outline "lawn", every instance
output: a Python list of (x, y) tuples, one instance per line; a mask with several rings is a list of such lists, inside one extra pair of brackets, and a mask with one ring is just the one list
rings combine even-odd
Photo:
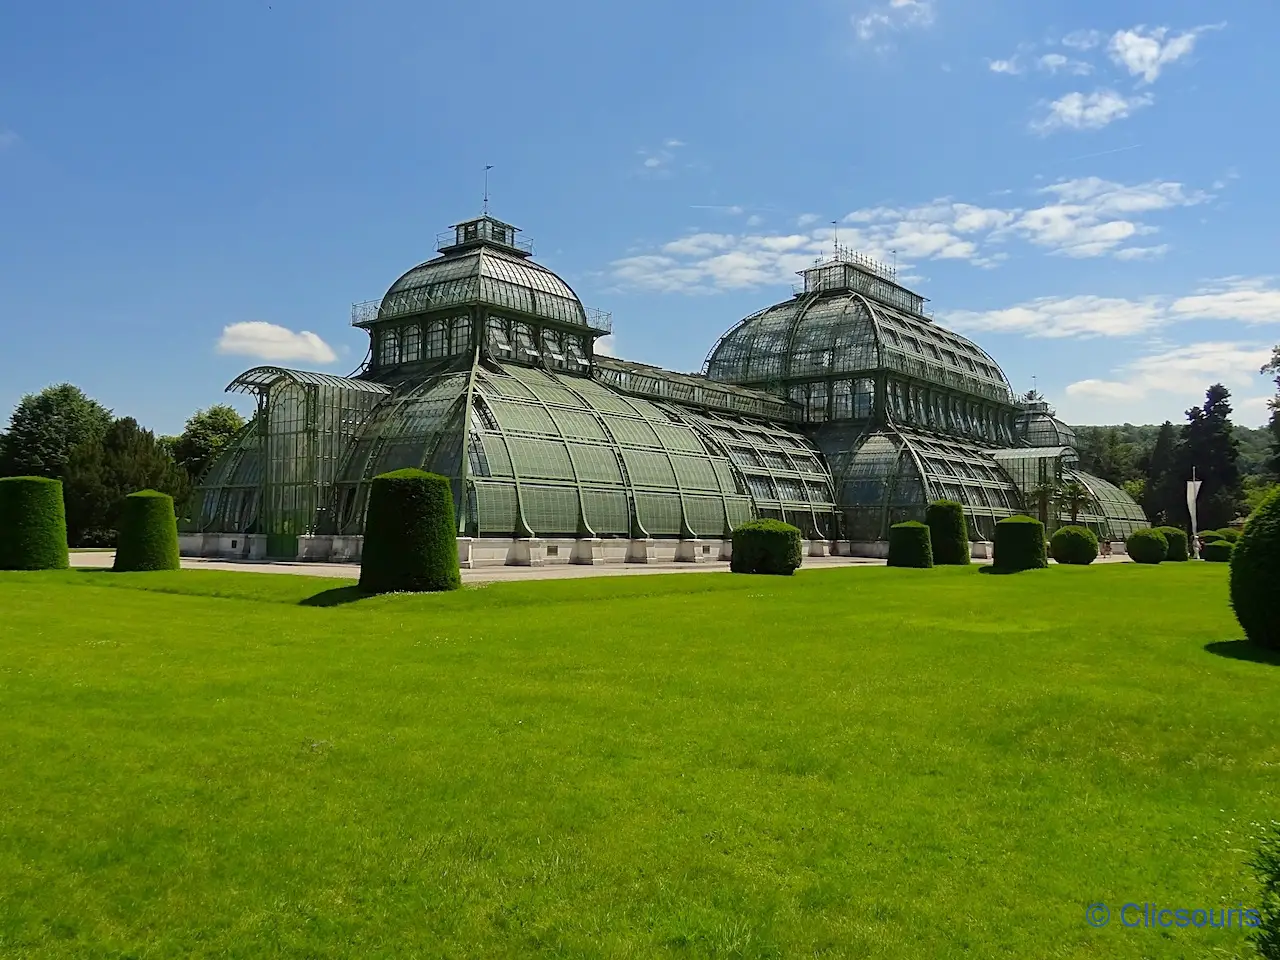
[[(1204, 908), (1253, 904), (1247, 865), (1260, 822), (1280, 817), (1276, 723), (1280, 667), (1245, 646), (1226, 602), (1226, 564), (1054, 568), (1009, 577), (959, 570), (826, 569), (787, 578), (681, 575), (499, 584), (442, 595), (357, 600), (341, 581), (261, 574), (60, 572), (0, 575), (0, 955), (31, 957), (1115, 957), (1251, 956), (1240, 931), (1122, 929), (1117, 916), (1124, 901)], [(1084, 910), (1094, 900), (1112, 905), (1113, 924), (1091, 929)]]

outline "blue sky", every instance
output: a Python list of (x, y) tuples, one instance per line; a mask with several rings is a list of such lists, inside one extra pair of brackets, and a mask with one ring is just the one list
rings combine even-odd
[(631, 359), (696, 371), (717, 336), (743, 315), (789, 296), (792, 274), (829, 247), (833, 219), (844, 242), (897, 265), (945, 324), (965, 332), (995, 356), (1019, 391), (1036, 382), (1072, 423), (1176, 421), (1215, 379), (1233, 388), (1240, 423), (1263, 424), (1271, 382), (1255, 373), (1280, 337), (1275, 104), (1280, 85), (1280, 8), (1268, 3), (914, 0), (752, 0), (591, 5), (553, 0), (472, 4), (272, 0), (104, 5), (45, 0), (0, 11), (0, 409), (52, 382), (72, 380), (115, 410), (172, 433), (192, 410), (218, 401), (234, 374), (261, 361), (348, 373), (363, 360), (367, 340), (349, 325), (350, 303), (379, 297), (401, 272), (433, 254), (437, 231), (480, 211), (483, 165), (492, 164), (493, 212), (525, 229), (541, 261), (565, 277), (587, 304), (614, 312), (613, 352)]

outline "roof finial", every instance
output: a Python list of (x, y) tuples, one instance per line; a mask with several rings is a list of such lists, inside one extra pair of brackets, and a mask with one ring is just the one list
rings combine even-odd
[(831, 221), (833, 228), (833, 251), (837, 256), (839, 252), (838, 231), (838, 220)]
[(488, 214), (489, 195), (488, 180), (488, 171), (493, 168), (493, 164), (487, 164), (484, 169), (484, 186), (483, 209), (483, 213), (486, 217)]

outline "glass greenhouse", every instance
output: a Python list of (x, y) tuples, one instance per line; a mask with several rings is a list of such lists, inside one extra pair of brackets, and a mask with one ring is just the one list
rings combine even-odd
[[(1125, 493), (1078, 470), (1072, 431), (1041, 401), (1018, 403), (1000, 367), (981, 348), (924, 316), (924, 299), (897, 283), (892, 270), (844, 250), (802, 272), (803, 284), (792, 298), (739, 321), (711, 348), (703, 374), (684, 374), (595, 354), (595, 340), (613, 329), (610, 315), (584, 307), (566, 282), (536, 262), (515, 227), (487, 216), (459, 224), (440, 239), (439, 255), (402, 275), (380, 300), (354, 305), (351, 321), (370, 336), (370, 353), (361, 370), (348, 378), (268, 366), (245, 371), (227, 389), (256, 395), (257, 415), (208, 471), (194, 494), (183, 542), (186, 552), (309, 558), (358, 557), (370, 481), (383, 472), (413, 465), (446, 476), (453, 482), (460, 543), (487, 543), (492, 562), (538, 562), (530, 552), (508, 553), (509, 543), (682, 544), (726, 540), (733, 527), (751, 517), (777, 517), (800, 527), (817, 552), (875, 550), (894, 522), (922, 518), (926, 503), (944, 497), (965, 504), (974, 539), (990, 539), (996, 520), (1025, 510), (1040, 484), (1078, 478), (1093, 498), (1079, 517), (1102, 534), (1118, 538), (1145, 520)], [(608, 552), (595, 546), (579, 557), (644, 559), (653, 552)]]

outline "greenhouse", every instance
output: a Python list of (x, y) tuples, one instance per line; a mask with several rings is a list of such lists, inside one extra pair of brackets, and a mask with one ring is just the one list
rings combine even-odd
[(999, 365), (979, 347), (926, 317), (923, 298), (897, 283), (892, 270), (843, 249), (804, 272), (794, 296), (736, 323), (710, 351), (702, 374), (679, 373), (597, 354), (594, 342), (612, 331), (611, 315), (584, 307), (567, 283), (532, 259), (532, 248), (513, 226), (486, 216), (457, 225), (439, 239), (438, 255), (403, 274), (380, 300), (354, 305), (351, 321), (371, 338), (367, 361), (350, 378), (267, 366), (245, 371), (227, 387), (257, 397), (256, 416), (202, 478), (189, 507), (182, 546), (187, 554), (346, 560), (359, 558), (369, 486), (377, 474), (412, 465), (446, 476), (453, 484), (463, 564), (726, 559), (732, 528), (753, 517), (780, 518), (801, 528), (814, 554), (880, 555), (892, 523), (922, 517), (927, 502), (947, 497), (965, 505), (977, 553), (1000, 518), (1024, 511), (1048, 481), (1080, 480), (1092, 500), (1077, 516), (1104, 536), (1123, 537), (1143, 514), (1123, 492), (1078, 470), (1073, 433), (1040, 401), (1018, 403)]

